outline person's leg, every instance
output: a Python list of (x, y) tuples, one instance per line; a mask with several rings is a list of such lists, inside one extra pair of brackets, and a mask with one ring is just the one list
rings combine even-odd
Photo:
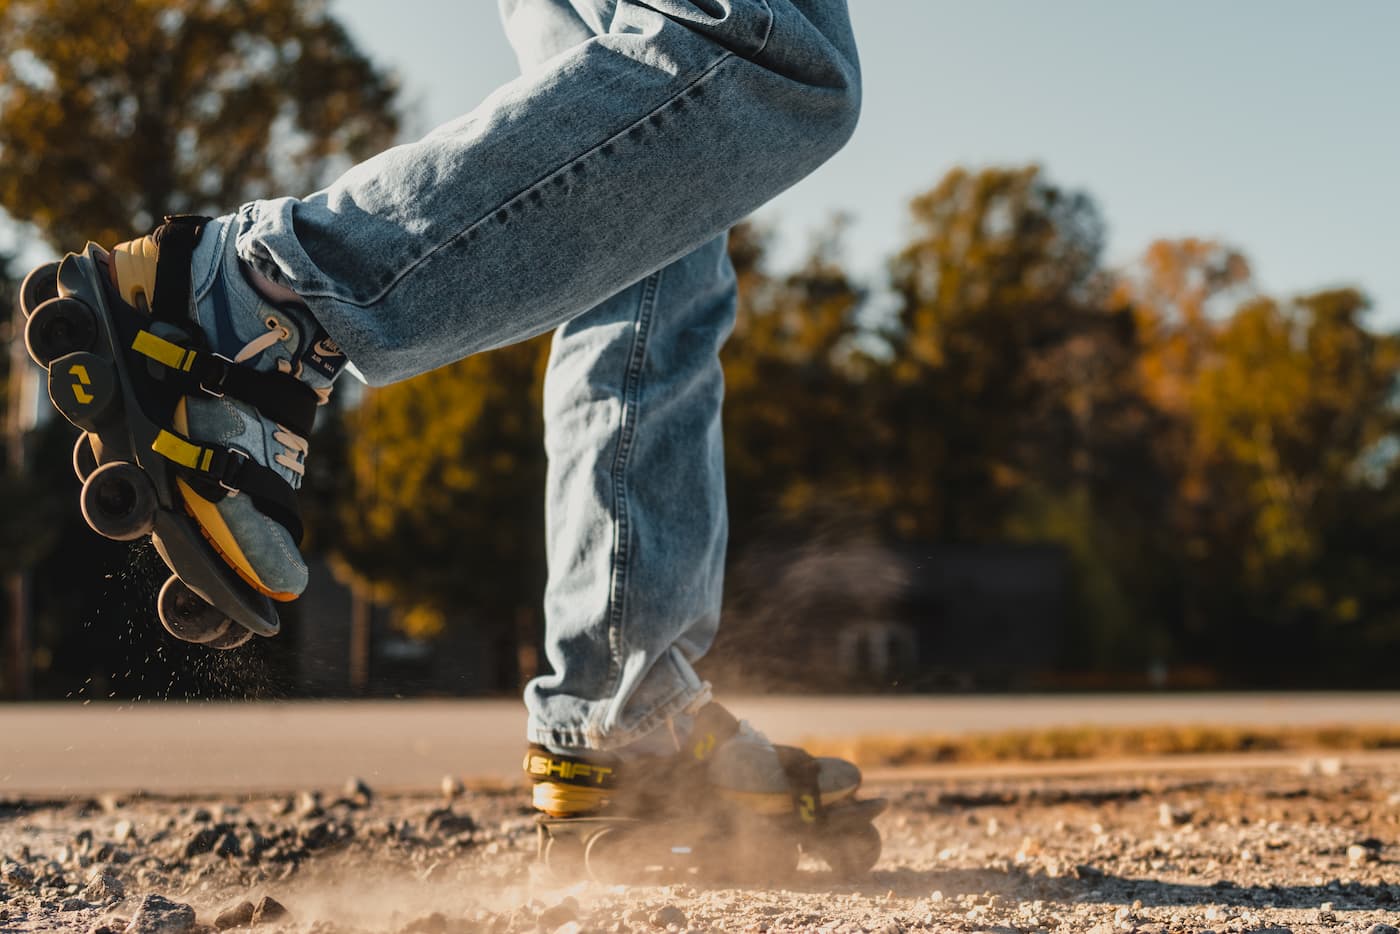
[(553, 748), (616, 749), (638, 740), (704, 699), (707, 690), (690, 665), (710, 647), (719, 619), (727, 525), (720, 415), (724, 383), (718, 353), (733, 324), (736, 287), (722, 236), (560, 328), (555, 335), (545, 388), (549, 580), (546, 596), (545, 650), (554, 673), (534, 679), (526, 690), (530, 741)]
[[(568, 322), (555, 332), (545, 386), (547, 541), (550, 574), (546, 594), (545, 647), (553, 673), (535, 679), (526, 689), (529, 740), (557, 750), (576, 748), (609, 749), (630, 743), (704, 697), (704, 687), (690, 665), (710, 645), (718, 619), (727, 525), (719, 416), (724, 385), (717, 353), (732, 327), (736, 299), (734, 275), (721, 236)], [(612, 3), (559, 0), (503, 0), (505, 28), (525, 72), (606, 30)]]
[(620, 0), (575, 4), (590, 36), (509, 83), (471, 113), (413, 144), (397, 147), (353, 169), (326, 190), (306, 198), (254, 202), (240, 213), (237, 250), (261, 275), (297, 294), (372, 384), (388, 382), (554, 328), (704, 244), (819, 165), (844, 143), (854, 125), (859, 102), (858, 65), (844, 0)]

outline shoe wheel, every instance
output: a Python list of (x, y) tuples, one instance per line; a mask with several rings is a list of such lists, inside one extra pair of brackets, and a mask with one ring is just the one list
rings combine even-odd
[(53, 261), (35, 268), (26, 276), (21, 286), (20, 297), (21, 311), (27, 316), (45, 302), (58, 297), (58, 276), (59, 262)]
[(595, 881), (606, 884), (616, 884), (628, 881), (629, 855), (630, 846), (625, 833), (614, 827), (606, 827), (599, 830), (588, 839), (584, 852), (584, 863), (587, 874)]
[(242, 626), (230, 621), (224, 633), (207, 642), (201, 643), (206, 647), (219, 650), (231, 650), (241, 647), (252, 639), (254, 633)]
[(883, 842), (878, 830), (872, 825), (867, 824), (856, 830), (837, 833), (826, 838), (816, 849), (815, 855), (825, 860), (835, 874), (843, 878), (855, 878), (868, 874), (877, 862), (881, 854)]
[(82, 515), (92, 529), (107, 538), (120, 541), (129, 541), (141, 538), (152, 531), (158, 506), (156, 491), (148, 475), (140, 467), (124, 462), (115, 462), (95, 467), (84, 481), (80, 497)]
[(96, 470), (98, 466), (98, 460), (95, 449), (94, 436), (84, 431), (75, 441), (72, 460), (75, 473), (80, 482), (85, 482)]
[(41, 366), (48, 368), (54, 360), (73, 352), (92, 350), (97, 343), (98, 327), (94, 313), (86, 304), (74, 298), (60, 297), (45, 301), (32, 311), (25, 328), (25, 343), (30, 356)]
[(164, 628), (173, 636), (183, 641), (208, 645), (218, 648), (232, 648), (247, 641), (241, 634), (251, 635), (247, 630), (235, 623), (197, 594), (177, 577), (171, 576), (161, 589), (157, 602), (158, 614)]
[(541, 859), (549, 873), (561, 882), (573, 882), (584, 878), (586, 873), (586, 856), (584, 844), (576, 835), (547, 835), (542, 844)]

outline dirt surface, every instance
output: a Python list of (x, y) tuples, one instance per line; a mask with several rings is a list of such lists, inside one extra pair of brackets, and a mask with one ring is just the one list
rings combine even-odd
[(1392, 764), (1353, 764), (1325, 758), (1264, 771), (931, 778), (868, 789), (892, 800), (879, 825), (886, 838), (885, 854), (868, 878), (840, 880), (809, 858), (785, 881), (761, 885), (714, 882), (679, 873), (628, 886), (555, 882), (534, 866), (535, 825), (519, 789), (470, 791), (459, 797), (380, 795), (352, 782), (339, 791), (213, 799), (98, 798), (63, 802), (0, 802), (0, 932), (207, 932), (219, 924), (273, 934), (643, 931), (954, 931), (1231, 932), (1273, 930), (1393, 933), (1400, 911), (1400, 769)]

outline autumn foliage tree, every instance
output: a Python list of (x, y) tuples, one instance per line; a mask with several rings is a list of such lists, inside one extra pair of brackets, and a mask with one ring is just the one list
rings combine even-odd
[(370, 62), (322, 5), (285, 0), (131, 0), (113, 4), (97, 0), (8, 0), (0, 5), (0, 208), (35, 227), (50, 244), (72, 250), (90, 239), (107, 245), (149, 228), (168, 213), (225, 212), (254, 197), (305, 193), (329, 180), (330, 171), (384, 148), (397, 132), (396, 82)]

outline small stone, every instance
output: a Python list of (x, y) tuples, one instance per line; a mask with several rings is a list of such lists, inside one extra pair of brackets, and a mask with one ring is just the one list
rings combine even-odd
[(579, 922), (575, 920), (561, 925), (554, 930), (551, 934), (581, 934), (582, 928)]
[(194, 836), (188, 841), (183, 851), (186, 857), (191, 857), (210, 852), (218, 845), (221, 836), (215, 829), (206, 827), (196, 832)]
[(543, 930), (552, 931), (568, 922), (577, 920), (579, 916), (579, 905), (576, 899), (567, 897), (559, 903), (544, 910), (537, 919), (538, 926)]
[(465, 787), (461, 780), (452, 775), (446, 775), (442, 778), (440, 786), (443, 797), (446, 801), (451, 802), (462, 795), (465, 791)]
[(372, 802), (374, 794), (370, 786), (359, 777), (350, 777), (344, 787), (344, 794), (354, 802), (363, 806), (367, 806)]
[(1369, 862), (1379, 861), (1379, 854), (1377, 850), (1363, 844), (1353, 844), (1347, 848), (1346, 854), (1349, 862), (1354, 867)]
[(247, 925), (252, 921), (255, 909), (252, 903), (245, 900), (220, 912), (215, 919), (214, 925), (219, 931)]
[(196, 917), (194, 909), (186, 904), (175, 902), (155, 894), (148, 894), (143, 899), (138, 909), (125, 930), (125, 934), (186, 934), (194, 928)]
[(68, 912), (84, 910), (90, 907), (89, 902), (81, 897), (70, 897), (64, 900), (59, 910), (62, 912)]
[(1367, 930), (1366, 934), (1400, 934), (1400, 929), (1391, 925), (1383, 923), (1375, 923)]
[(1159, 805), (1158, 818), (1160, 826), (1167, 828), (1183, 825), (1190, 823), (1193, 813), (1188, 810), (1175, 808), (1165, 802)]
[(129, 819), (122, 819), (115, 824), (113, 832), (113, 838), (116, 843), (121, 844), (126, 843), (132, 840), (134, 836), (134, 823)]
[(35, 880), (35, 874), (28, 867), (15, 863), (5, 865), (0, 871), (0, 880), (13, 887), (23, 889), (33, 887)]
[(649, 919), (652, 926), (665, 929), (673, 925), (682, 929), (686, 926), (687, 918), (683, 911), (673, 905), (667, 905), (655, 912)]
[(310, 818), (323, 816), (324, 812), (322, 805), (322, 797), (319, 791), (304, 791), (298, 797), (296, 807), (297, 816), (301, 818)]
[(475, 831), (477, 826), (473, 818), (466, 814), (457, 814), (449, 808), (441, 808), (433, 811), (427, 816), (426, 823), (427, 827), (444, 836), (455, 836)]
[(125, 889), (123, 884), (117, 876), (107, 869), (98, 869), (92, 873), (84, 890), (83, 894), (89, 901), (99, 904), (103, 904), (122, 899), (125, 895)]
[(264, 896), (255, 906), (252, 917), (252, 924), (260, 924), (286, 917), (289, 913), (288, 909), (270, 896)]

